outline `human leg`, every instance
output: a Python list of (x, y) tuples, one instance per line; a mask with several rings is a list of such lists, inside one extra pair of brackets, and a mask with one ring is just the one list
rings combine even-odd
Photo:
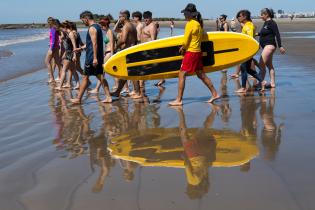
[(177, 99), (169, 103), (170, 106), (181, 106), (183, 104), (182, 99), (185, 87), (186, 72), (185, 71), (181, 71), (179, 72), (178, 89), (178, 94), (176, 98)]

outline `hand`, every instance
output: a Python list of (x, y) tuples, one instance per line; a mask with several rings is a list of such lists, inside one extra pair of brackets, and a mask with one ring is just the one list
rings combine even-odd
[(182, 46), (179, 50), (179, 53), (182, 55), (184, 55), (186, 51)]
[(76, 62), (77, 61), (76, 56), (75, 54), (72, 59), (73, 62)]
[(76, 48), (72, 51), (75, 52), (81, 52), (82, 50), (82, 48)]
[(285, 48), (284, 47), (280, 47), (280, 49), (279, 49), (281, 54), (285, 54), (286, 52)]
[(97, 67), (98, 63), (97, 59), (95, 57), (93, 60), (93, 66), (96, 67)]

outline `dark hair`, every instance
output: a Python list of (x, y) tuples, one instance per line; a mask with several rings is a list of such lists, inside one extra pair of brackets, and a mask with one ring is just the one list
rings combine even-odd
[(198, 15), (196, 17), (197, 20), (200, 24), (202, 29), (203, 27), (203, 21), (202, 16), (200, 12), (198, 12)]
[(138, 11), (134, 12), (132, 14), (133, 19), (135, 17), (139, 18), (140, 22), (142, 19), (142, 13)]
[(152, 18), (152, 12), (150, 11), (145, 11), (143, 14), (143, 18), (145, 19)]
[(77, 31), (77, 27), (75, 22), (70, 22), (69, 25), (71, 30)]
[(110, 23), (110, 17), (109, 16), (105, 16), (102, 18), (101, 19), (99, 22), (100, 25), (109, 27)]
[(128, 20), (130, 19), (130, 14), (129, 10), (124, 10), (120, 11), (120, 14), (125, 15)]
[(52, 17), (48, 17), (47, 19), (47, 23), (51, 22), (55, 19)]
[(92, 20), (94, 19), (93, 14), (93, 13), (89, 11), (85, 11), (80, 14), (80, 19), (86, 18)]
[(264, 8), (261, 10), (261, 14), (267, 14), (272, 20), (274, 17), (274, 13), (273, 9)]
[(223, 14), (219, 16), (222, 17), (225, 21), (227, 17), (227, 15)]
[(240, 17), (241, 15), (245, 17), (247, 19), (245, 20), (252, 21), (251, 18), (251, 12), (247, 10), (242, 10), (238, 12), (236, 16), (236, 18)]
[(71, 29), (71, 22), (67, 20), (63, 22), (62, 22), (60, 26), (63, 28), (70, 29)]

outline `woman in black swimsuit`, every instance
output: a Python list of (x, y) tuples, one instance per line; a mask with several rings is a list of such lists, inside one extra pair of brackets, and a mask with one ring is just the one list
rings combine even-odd
[(217, 23), (217, 31), (225, 31), (225, 32), (229, 31), (229, 25), (227, 21), (226, 22), (227, 16), (228, 15), (223, 15), (225, 14), (221, 15), (219, 18), (219, 21)]
[(261, 18), (264, 22), (265, 21), (263, 26), (258, 36), (260, 36), (259, 42), (263, 50), (261, 55), (260, 62), (261, 71), (260, 73), (263, 80), (265, 77), (266, 71), (266, 67), (268, 67), (270, 76), (270, 85), (272, 89), (276, 86), (275, 79), (275, 71), (272, 60), (273, 60), (273, 55), (276, 50), (277, 46), (278, 46), (281, 54), (285, 54), (285, 50), (282, 45), (281, 40), (280, 34), (276, 23), (273, 19), (274, 17), (274, 13), (272, 9), (265, 8), (261, 10)]
[[(61, 24), (62, 34), (62, 44), (65, 50), (65, 51), (62, 57), (62, 62), (63, 66), (61, 74), (60, 84), (54, 89), (58, 90), (62, 90), (62, 88), (71, 88), (71, 85), (72, 75), (74, 76), (77, 83), (79, 82), (79, 80), (77, 72), (76, 73), (75, 68), (76, 54), (72, 51), (74, 51), (75, 43), (76, 42), (75, 37), (72, 31), (71, 32), (70, 21), (66, 21)], [(63, 85), (65, 81), (66, 77), (66, 72), (69, 72), (67, 84)]]

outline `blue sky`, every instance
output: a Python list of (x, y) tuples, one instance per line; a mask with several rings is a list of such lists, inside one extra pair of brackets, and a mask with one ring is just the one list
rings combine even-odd
[(128, 9), (132, 11), (138, 10), (142, 11), (147, 10), (151, 10), (154, 16), (161, 17), (181, 17), (180, 11), (188, 3), (195, 3), (205, 18), (209, 18), (216, 17), (222, 13), (226, 14), (230, 17), (234, 16), (239, 9), (249, 9), (254, 14), (258, 14), (261, 8), (267, 7), (275, 9), (275, 10), (282, 9), (289, 12), (296, 11), (315, 11), (315, 0), (230, 0), (213, 1), (209, 0), (152, 0), (112, 0), (108, 1), (102, 0), (35, 0), (1, 0), (0, 15), (0, 23), (20, 23), (45, 22), (48, 16), (53, 16), (63, 20), (67, 19), (74, 20), (78, 20), (79, 13), (85, 10), (90, 10), (95, 13), (104, 14), (110, 13), (115, 17), (117, 17), (117, 13), (122, 9)]

